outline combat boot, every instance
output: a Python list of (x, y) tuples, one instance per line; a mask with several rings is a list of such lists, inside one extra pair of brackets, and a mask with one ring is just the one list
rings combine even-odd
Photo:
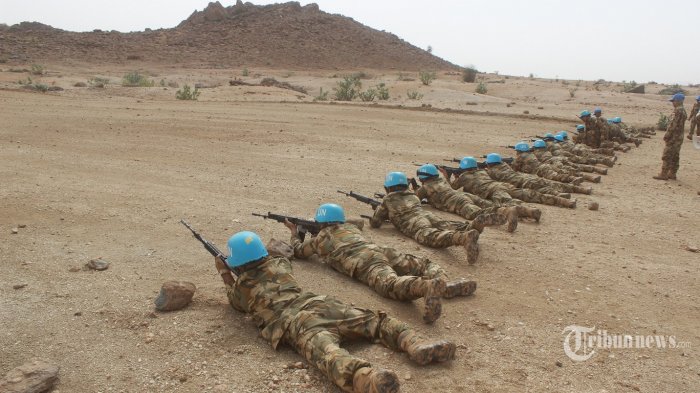
[(498, 213), (506, 217), (507, 224), (507, 231), (511, 233), (517, 229), (519, 215), (519, 207), (512, 206), (514, 207), (503, 207), (498, 209)]
[(479, 248), (478, 241), (480, 233), (478, 230), (472, 229), (467, 232), (465, 237), (464, 246), (467, 253), (467, 260), (469, 264), (473, 264), (477, 261), (479, 254)]
[(442, 362), (454, 359), (456, 348), (455, 344), (446, 340), (441, 340), (429, 342), (417, 335), (417, 333), (411, 329), (401, 332), (398, 338), (399, 348), (407, 353), (410, 359), (420, 365), (426, 365), (431, 363)]
[(400, 383), (397, 374), (392, 371), (381, 369), (377, 369), (370, 367), (362, 367), (354, 372), (352, 385), (353, 393), (395, 393), (399, 392)]
[(457, 296), (468, 296), (472, 295), (475, 291), (477, 287), (477, 282), (475, 281), (463, 279), (459, 279), (447, 283), (445, 291), (442, 298), (449, 299), (453, 298)]
[(560, 198), (569, 199), (571, 198), (571, 194), (569, 193), (560, 193), (556, 195)]
[(604, 166), (613, 167), (614, 165), (614, 163), (617, 159), (616, 155), (614, 159), (606, 159), (602, 160), (602, 164), (606, 165)]
[(596, 176), (588, 174), (582, 174), (583, 178), (587, 181), (593, 183), (600, 183), (601, 181), (601, 176)]
[(608, 173), (608, 169), (606, 168), (594, 167), (594, 172), (597, 174), (603, 175), (607, 175)]
[(430, 279), (432, 280), (419, 279), (413, 282), (411, 286), (411, 292), (413, 295), (422, 297), (424, 301), (424, 309), (423, 320), (427, 323), (432, 323), (440, 317), (441, 313), (441, 300), (443, 297), (446, 290), (446, 283), (442, 278)]
[(467, 229), (473, 229), (478, 231), (479, 233), (483, 232), (484, 227), (489, 226), (496, 226), (505, 224), (507, 221), (507, 217), (501, 214), (497, 213), (489, 213), (487, 214), (481, 214), (474, 218), (470, 224)]
[(666, 175), (666, 171), (662, 170), (658, 175), (654, 176), (653, 175), (653, 179), (660, 180), (665, 180), (663, 181), (669, 180), (669, 178), (667, 174)]
[(669, 171), (667, 176), (668, 178), (668, 180), (677, 180), (676, 173)]
[(526, 218), (531, 218), (535, 220), (537, 222), (539, 222), (541, 217), (541, 212), (539, 209), (535, 208), (531, 208), (523, 206), (517, 206), (517, 209), (519, 217)]
[(582, 177), (576, 177), (571, 180), (570, 183), (577, 186), (581, 184), (585, 179), (586, 181), (585, 177), (581, 176)]
[(573, 191), (580, 194), (591, 195), (593, 190), (591, 187), (575, 187), (577, 188)]

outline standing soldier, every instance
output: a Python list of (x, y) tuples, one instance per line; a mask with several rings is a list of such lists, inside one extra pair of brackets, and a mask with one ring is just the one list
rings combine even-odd
[(480, 221), (480, 229), (471, 229), (478, 220), (486, 220), (493, 217), (495, 224), (501, 225), (505, 223), (505, 217), (499, 214), (480, 215), (469, 226), (465, 224), (457, 225), (453, 222), (443, 220), (422, 208), (420, 199), (414, 193), (409, 190), (408, 180), (405, 174), (401, 172), (392, 172), (386, 176), (384, 186), (387, 193), (380, 204), (376, 209), (370, 223), (373, 228), (379, 228), (387, 219), (400, 231), (405, 235), (414, 239), (420, 244), (434, 248), (444, 248), (452, 246), (463, 246), (466, 250), (468, 263), (472, 264), (476, 262), (479, 254), (478, 239), (484, 223)]
[[(291, 262), (287, 258), (270, 255), (257, 234), (245, 231), (234, 234), (228, 241), (230, 256), (224, 259), (220, 256), (215, 257), (215, 265), (224, 282), (230, 305), (236, 310), (253, 315), (264, 339), (270, 342), (274, 350), (281, 342), (289, 345), (316, 367), (345, 392), (362, 393), (394, 393), (399, 391), (399, 378), (394, 372), (374, 367), (367, 361), (354, 356), (340, 346), (341, 341), (363, 339), (380, 342), (393, 350), (407, 352), (409, 358), (420, 365), (451, 360), (455, 356), (456, 344), (445, 340), (429, 341), (422, 338), (407, 324), (384, 313), (349, 306), (331, 297), (302, 291), (292, 274)], [(239, 277), (234, 278), (232, 271)]]
[(295, 225), (287, 221), (285, 225), (291, 230), (291, 243), (295, 258), (306, 259), (316, 254), (334, 269), (367, 285), (383, 297), (404, 301), (410, 301), (422, 297), (425, 304), (423, 318), (425, 322), (432, 323), (441, 315), (441, 297), (469, 296), (476, 290), (476, 282), (463, 280), (447, 282), (447, 275), (441, 267), (428, 259), (400, 253), (394, 249), (381, 247), (365, 239), (357, 226), (346, 222), (344, 211), (341, 206), (334, 204), (323, 204), (316, 210), (315, 221), (321, 224), (322, 228), (316, 236), (308, 238), (302, 241)]
[(679, 168), (679, 156), (681, 147), (683, 142), (684, 126), (687, 116), (687, 114), (683, 106), (683, 102), (686, 97), (681, 93), (677, 93), (671, 97), (670, 101), (674, 107), (674, 112), (671, 116), (664, 137), (666, 145), (662, 155), (662, 168), (659, 174), (652, 178), (659, 180), (675, 180), (677, 172)]
[(696, 102), (693, 107), (691, 111), (689, 116), (690, 124), (690, 129), (687, 138), (692, 141), (693, 134), (696, 130), (697, 126), (697, 135), (700, 136), (700, 128), (697, 123), (698, 121), (698, 117), (700, 110), (700, 96), (696, 96)]

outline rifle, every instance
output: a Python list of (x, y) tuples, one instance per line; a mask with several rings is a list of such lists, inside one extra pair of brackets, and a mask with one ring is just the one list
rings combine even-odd
[[(378, 200), (355, 193), (352, 191), (348, 192), (340, 191), (342, 190), (337, 190), (337, 192), (347, 196), (355, 199), (361, 202), (369, 205), (373, 207), (371, 208), (374, 210), (381, 205), (382, 202), (378, 201)], [(375, 196), (377, 195), (376, 193)]]
[[(221, 259), (226, 262), (227, 257), (212, 243), (203, 238), (190, 224), (183, 219), (181, 219), (180, 222), (181, 223), (192, 232), (193, 236), (202, 243), (203, 247), (213, 256)], [(234, 273), (234, 279), (237, 279), (236, 275)]]
[[(451, 177), (451, 175), (458, 176), (464, 171), (464, 169), (451, 167), (444, 165), (434, 164), (437, 168), (442, 169), (444, 169)], [(420, 164), (414, 163), (415, 166), (421, 166), (424, 164)], [(449, 161), (452, 162), (459, 162), (462, 160), (457, 160), (459, 161)]]
[(268, 212), (267, 215), (262, 214), (252, 213), (253, 216), (261, 217), (264, 219), (269, 219), (274, 220), (281, 223), (288, 221), (293, 224), (297, 225), (297, 232), (301, 239), (303, 241), (307, 233), (311, 234), (312, 236), (316, 236), (321, 229), (321, 224), (314, 221), (299, 218), (288, 216), (281, 215)]
[(387, 194), (381, 193), (374, 193), (374, 197), (376, 198), (383, 199), (386, 195)]
[[(515, 158), (511, 157), (505, 157), (507, 158), (502, 158), (502, 162), (509, 164), (512, 164), (514, 162)], [(482, 155), (481, 158), (487, 158), (487, 156), (486, 155)]]

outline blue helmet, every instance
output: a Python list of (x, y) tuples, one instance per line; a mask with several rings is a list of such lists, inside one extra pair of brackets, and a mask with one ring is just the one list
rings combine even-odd
[(502, 159), (500, 155), (500, 154), (495, 153), (491, 153), (486, 156), (486, 163), (489, 164), (500, 164), (502, 163)]
[(468, 156), (463, 158), (462, 159), (459, 165), (460, 169), (473, 169), (478, 167), (478, 165), (477, 161), (474, 157)]
[(580, 113), (579, 118), (581, 118), (586, 117), (591, 115), (591, 114), (588, 110), (584, 110)]
[(229, 239), (227, 243), (230, 255), (226, 261), (227, 265), (232, 268), (239, 267), (251, 262), (256, 261), (269, 255), (259, 236), (253, 232), (247, 231), (243, 231), (235, 234)]
[(384, 187), (391, 187), (399, 185), (404, 185), (408, 186), (408, 182), (407, 177), (403, 172), (392, 172), (387, 174), (385, 178)]
[(555, 135), (549, 132), (544, 134), (543, 138), (549, 138), (554, 139)]
[(439, 176), (439, 174), (438, 170), (436, 166), (432, 164), (424, 164), (424, 165), (420, 167), (417, 171), (417, 175), (420, 180), (425, 180), (434, 177)]
[(700, 95), (696, 97), (696, 101), (700, 101)]
[(516, 151), (521, 152), (528, 152), (530, 151), (530, 147), (528, 143), (524, 142), (518, 142), (514, 147)]
[(671, 101), (684, 101), (685, 97), (686, 96), (682, 93), (676, 93), (668, 100)]
[(554, 137), (557, 142), (564, 142), (565, 140), (565, 139), (564, 135), (560, 134), (558, 134)]
[(609, 124), (614, 124), (614, 119), (608, 119), (607, 122)]
[(585, 125), (584, 125), (580, 124), (582, 125), (578, 125), (577, 124), (576, 129), (578, 132), (585, 131)]
[(321, 223), (329, 223), (334, 222), (345, 223), (345, 218), (344, 211), (342, 207), (336, 204), (327, 203), (323, 204), (317, 209), (315, 217), (315, 221)]
[(540, 148), (546, 148), (546, 143), (541, 139), (539, 139), (534, 142), (533, 147), (537, 149)]
[(559, 132), (558, 135), (562, 135), (564, 139), (568, 139), (568, 132), (564, 130), (563, 130)]
[(594, 110), (594, 112), (595, 114), (602, 113), (602, 109), (598, 107), (597, 106)]
[(622, 121), (621, 117), (616, 117), (614, 118), (613, 119), (613, 123), (618, 124), (622, 122)]

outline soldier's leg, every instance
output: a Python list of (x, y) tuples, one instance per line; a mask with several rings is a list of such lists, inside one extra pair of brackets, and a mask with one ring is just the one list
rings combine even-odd
[(466, 231), (441, 230), (431, 227), (420, 229), (415, 233), (414, 238), (419, 244), (434, 248), (444, 248), (457, 245), (464, 246), (467, 252), (468, 263), (474, 263), (478, 258), (479, 249), (478, 246), (479, 231), (474, 229)]
[(453, 359), (456, 349), (455, 343), (445, 340), (428, 340), (422, 337), (413, 329), (405, 323), (397, 319), (390, 317), (384, 317), (379, 324), (378, 334), (380, 342), (391, 349), (406, 352), (411, 360), (421, 365), (425, 365), (436, 362), (443, 362)]
[(672, 168), (672, 162), (674, 154), (674, 150), (671, 142), (666, 142), (666, 144), (662, 154), (662, 165), (660, 173), (656, 176), (652, 177), (655, 179), (660, 180), (668, 180), (671, 168)]
[(672, 180), (676, 180), (676, 177), (679, 166), (680, 151), (682, 143), (682, 139), (680, 142), (674, 142), (672, 145), (669, 166), (668, 178)]
[(528, 202), (568, 208), (576, 208), (576, 201), (545, 194), (539, 193), (533, 190), (521, 189), (514, 189), (509, 193), (513, 197)]
[(428, 278), (441, 278), (447, 280), (448, 277), (444, 269), (439, 265), (424, 257), (418, 257), (414, 255), (402, 253), (393, 248), (387, 247), (383, 247), (384, 254), (387, 258), (390, 267), (400, 276), (416, 276)]

